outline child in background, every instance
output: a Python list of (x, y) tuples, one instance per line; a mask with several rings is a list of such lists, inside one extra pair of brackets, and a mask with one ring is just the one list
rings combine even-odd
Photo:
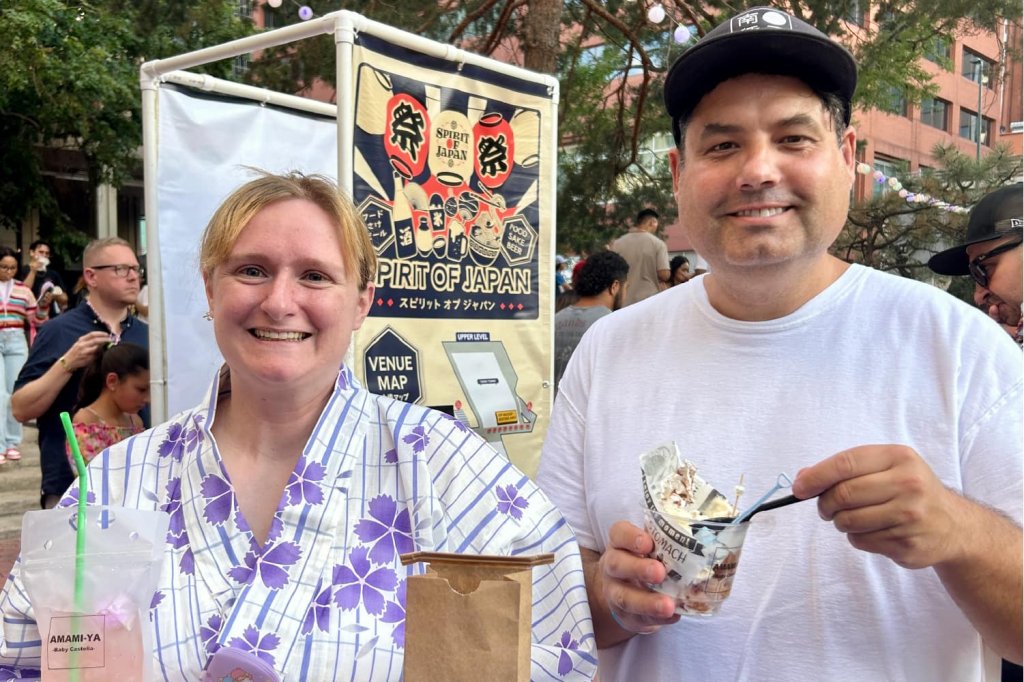
[[(73, 427), (83, 459), (87, 462), (108, 447), (145, 429), (138, 413), (149, 401), (150, 380), (148, 350), (136, 345), (125, 343), (107, 347), (87, 369), (82, 379), (79, 392), (78, 408), (72, 418)], [(68, 445), (68, 454), (72, 471), (77, 472)]]

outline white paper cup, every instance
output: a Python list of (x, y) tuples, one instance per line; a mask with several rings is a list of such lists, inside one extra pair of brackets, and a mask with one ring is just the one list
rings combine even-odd
[(749, 522), (736, 525), (696, 521), (691, 526), (682, 520), (645, 508), (645, 528), (654, 540), (655, 549), (652, 555), (666, 566), (667, 578), (662, 584), (649, 584), (651, 589), (673, 597), (676, 605), (675, 613), (686, 616), (712, 616), (718, 612), (723, 602), (730, 594)]

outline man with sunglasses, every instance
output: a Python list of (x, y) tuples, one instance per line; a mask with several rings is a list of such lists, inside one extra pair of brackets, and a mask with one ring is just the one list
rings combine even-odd
[(1020, 345), (1024, 340), (1022, 333), (1022, 304), (1024, 300), (1022, 277), (1022, 228), (1024, 224), (1024, 184), (1018, 183), (987, 194), (972, 210), (969, 217), (965, 242), (937, 254), (930, 259), (928, 266), (936, 273), (946, 275), (970, 275), (976, 284), (974, 300), (993, 319), (1002, 325)]
[[(74, 479), (65, 454), (66, 439), (59, 416), (62, 411), (70, 412), (76, 403), (82, 373), (102, 348), (111, 343), (130, 342), (148, 349), (148, 327), (131, 314), (130, 308), (136, 301), (140, 287), (140, 267), (134, 251), (125, 240), (114, 237), (92, 241), (83, 252), (84, 279), (89, 292), (86, 303), (70, 309), (41, 328), (15, 384), (11, 405), (14, 416), (20, 423), (37, 418), (42, 476), (41, 501), (43, 508), (53, 507)], [(148, 422), (148, 410), (142, 417)]]

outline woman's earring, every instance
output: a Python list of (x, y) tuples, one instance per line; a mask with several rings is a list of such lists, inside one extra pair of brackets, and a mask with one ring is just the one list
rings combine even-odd
[(208, 311), (203, 314), (203, 319), (209, 321), (213, 320), (213, 316), (212, 312), (208, 310)]

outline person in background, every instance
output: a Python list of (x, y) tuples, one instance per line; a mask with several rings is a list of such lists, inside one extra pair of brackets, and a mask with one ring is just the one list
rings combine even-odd
[(613, 242), (611, 249), (621, 255), (629, 265), (629, 284), (628, 291), (624, 304), (628, 306), (652, 296), (668, 286), (670, 274), (668, 254), (666, 245), (656, 234), (659, 223), (659, 214), (652, 209), (643, 209), (638, 214), (634, 225), (627, 234), (620, 237)]
[[(83, 459), (87, 463), (103, 450), (145, 429), (139, 413), (148, 403), (150, 390), (149, 354), (147, 349), (131, 343), (123, 343), (109, 346), (98, 354), (82, 376), (77, 407), (72, 417), (74, 431)], [(68, 443), (68, 460), (73, 473), (77, 473)]]
[(556, 270), (555, 275), (556, 295), (564, 293), (572, 289), (572, 281), (571, 283), (568, 267), (568, 262), (566, 258), (560, 255), (556, 255)]
[(38, 307), (46, 311), (49, 317), (54, 317), (68, 308), (68, 297), (63, 280), (58, 272), (50, 266), (52, 250), (49, 244), (42, 240), (37, 240), (31, 243), (29, 250), (29, 262), (20, 273), (22, 281), (32, 292), (36, 299)]
[(41, 504), (45, 509), (54, 506), (75, 478), (66, 459), (66, 437), (59, 416), (62, 411), (70, 412), (77, 402), (80, 380), (85, 368), (92, 363), (96, 355), (111, 342), (129, 342), (148, 348), (148, 327), (130, 314), (130, 308), (135, 302), (139, 289), (139, 265), (133, 250), (124, 239), (110, 237), (89, 242), (83, 253), (83, 277), (90, 294), (86, 302), (67, 311), (46, 323), (40, 330), (16, 382), (11, 402), (14, 417), (21, 423), (36, 418), (39, 432), (40, 464), (42, 472), (41, 489)]
[(680, 284), (688, 282), (691, 277), (689, 260), (685, 256), (677, 255), (670, 260), (670, 273), (669, 286), (676, 286)]
[[(449, 415), (368, 392), (344, 363), (352, 334), (362, 325), (373, 301), (376, 254), (358, 210), (330, 178), (294, 173), (256, 177), (233, 192), (212, 216), (200, 246), (200, 264), (214, 336), (224, 362), (199, 405), (150, 430), (116, 444), (96, 457), (89, 466), (94, 498), (107, 504), (167, 512), (170, 528), (151, 616), (153, 668), (171, 680), (199, 680), (215, 655), (258, 658), (274, 667), (280, 679), (394, 681), (402, 678), (407, 579), (424, 572), (422, 564), (403, 566), (399, 555), (417, 550), (502, 555), (554, 553), (554, 563), (533, 568), (532, 679), (590, 680), (594, 672), (593, 636), (577, 544), (568, 524), (533, 483), (482, 438)], [(40, 666), (40, 638), (16, 563), (0, 597), (4, 636), (0, 644), (0, 671)], [(72, 505), (79, 491), (75, 486), (60, 503)]]
[[(775, 8), (758, 7), (729, 17), (679, 56), (667, 75), (664, 95), (676, 145), (668, 156), (680, 219), (694, 248), (710, 265), (707, 275), (601, 319), (582, 339), (562, 379), (541, 455), (537, 480), (577, 532), (583, 558), (603, 682), (678, 679), (681, 673), (712, 680), (982, 680), (999, 666), (996, 654), (1018, 662), (1022, 659), (1022, 516), (1024, 449), (1021, 351), (977, 309), (925, 283), (841, 261), (828, 252), (847, 220), (858, 140), (850, 124), (857, 65), (847, 50), (810, 25)], [(765, 513), (752, 522), (739, 558), (730, 595), (714, 618), (679, 617), (674, 598), (647, 589), (667, 579), (650, 535), (642, 529), (644, 502), (638, 455), (675, 440), (703, 479), (725, 490), (744, 475), (746, 489), (770, 490), (782, 472), (793, 477), (792, 494), (809, 502)], [(666, 382), (681, 377), (701, 391), (665, 390)]]
[(629, 265), (620, 255), (612, 251), (605, 251), (588, 257), (575, 279), (574, 288), (579, 297), (575, 303), (556, 313), (555, 320), (555, 389), (557, 394), (559, 383), (571, 356), (583, 335), (598, 319), (620, 308), (628, 286), (627, 281)]
[(11, 399), (16, 379), (28, 355), (26, 331), (46, 321), (48, 311), (37, 307), (37, 302), (30, 289), (14, 278), (19, 268), (17, 254), (9, 248), (0, 248), (0, 355), (3, 359), (0, 363), (0, 411), (0, 463), (22, 460), (22, 456), (18, 447), (22, 439), (22, 425), (14, 418), (11, 407)]
[(1017, 183), (989, 193), (979, 201), (969, 214), (965, 242), (932, 256), (927, 265), (937, 274), (959, 276), (970, 275), (975, 283), (974, 302), (997, 322), (1021, 345), (1024, 341), (1022, 311), (1024, 299), (1024, 252), (1021, 245), (1024, 232), (1023, 183)]

